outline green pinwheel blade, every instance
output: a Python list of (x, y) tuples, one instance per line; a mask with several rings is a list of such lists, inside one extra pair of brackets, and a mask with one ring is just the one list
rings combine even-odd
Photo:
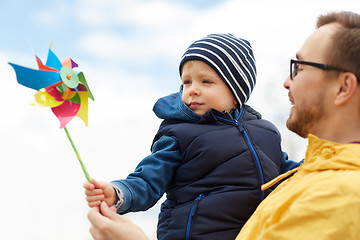
[(87, 89), (89, 98), (93, 100), (94, 102), (94, 98), (87, 83), (85, 78), (83, 72), (80, 72), (78, 75), (79, 80)]
[(80, 97), (78, 93), (77, 93), (74, 95), (75, 96), (70, 99), (68, 99), (69, 101), (74, 103), (81, 104), (81, 102)]

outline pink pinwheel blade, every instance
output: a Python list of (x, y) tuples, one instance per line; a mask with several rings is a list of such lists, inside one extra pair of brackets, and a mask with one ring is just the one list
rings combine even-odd
[(71, 102), (72, 101), (65, 101), (64, 103), (59, 106), (52, 108), (53, 113), (54, 113), (59, 120), (60, 122), (60, 128), (62, 128), (66, 126), (77, 114), (78, 113), (80, 108), (80, 104)]
[(62, 65), (67, 67), (72, 68), (78, 67), (78, 65), (69, 57), (66, 58), (62, 60), (61, 61)]

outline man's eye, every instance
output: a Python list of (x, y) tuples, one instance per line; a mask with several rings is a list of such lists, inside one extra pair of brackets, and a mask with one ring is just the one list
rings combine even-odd
[(303, 70), (303, 69), (299, 64), (298, 66), (297, 64), (296, 69), (297, 72)]
[(183, 85), (187, 85), (192, 83), (191, 82), (190, 80), (185, 80), (184, 82), (183, 80)]
[(300, 64), (295, 64), (294, 69), (295, 74), (296, 74), (300, 71), (303, 70), (303, 69)]

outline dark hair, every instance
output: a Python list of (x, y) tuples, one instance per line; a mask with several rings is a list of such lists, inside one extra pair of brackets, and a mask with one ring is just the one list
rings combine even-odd
[(328, 64), (340, 67), (349, 71), (353, 73), (357, 76), (359, 83), (360, 71), (360, 15), (352, 12), (343, 11), (339, 12), (333, 12), (318, 16), (317, 25), (316, 23), (317, 29), (324, 25), (332, 23), (337, 23), (341, 25), (336, 31), (332, 37), (332, 51), (328, 51)]

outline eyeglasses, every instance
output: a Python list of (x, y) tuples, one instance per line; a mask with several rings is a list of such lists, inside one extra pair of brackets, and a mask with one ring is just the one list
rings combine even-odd
[(348, 72), (348, 71), (341, 68), (323, 64), (311, 62), (304, 61), (300, 61), (291, 59), (290, 62), (290, 79), (292, 80), (297, 76), (298, 72), (299, 64), (302, 64), (311, 66), (322, 69), (323, 70), (335, 70), (344, 72)]

